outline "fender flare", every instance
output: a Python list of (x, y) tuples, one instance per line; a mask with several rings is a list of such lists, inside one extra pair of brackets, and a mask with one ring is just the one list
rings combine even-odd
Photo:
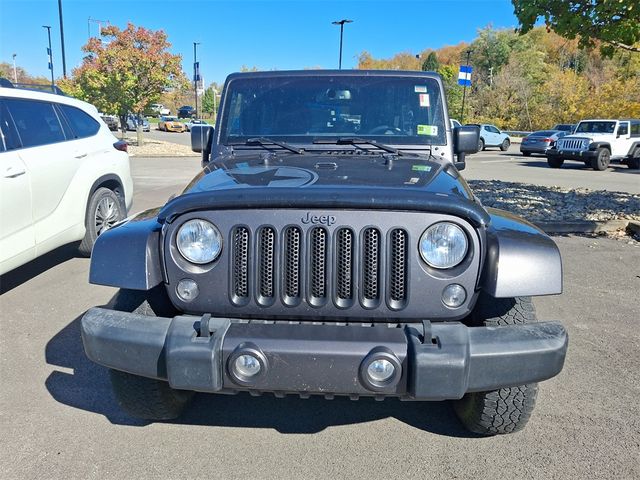
[(631, 158), (636, 148), (640, 147), (640, 141), (635, 141), (631, 146), (626, 156), (626, 157)]
[(609, 142), (592, 142), (589, 146), (589, 150), (595, 151), (596, 150), (603, 147), (608, 149), (611, 153), (612, 149), (612, 148)]
[(480, 287), (495, 298), (508, 298), (520, 296), (536, 296), (562, 293), (562, 262), (560, 252), (554, 241), (535, 225), (507, 212), (487, 207), (492, 222), (486, 232), (487, 246), (483, 273), (480, 280)]

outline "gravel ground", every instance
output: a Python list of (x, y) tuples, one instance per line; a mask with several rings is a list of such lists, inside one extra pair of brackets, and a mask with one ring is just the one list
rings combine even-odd
[(128, 136), (126, 140), (128, 144), (128, 149), (130, 156), (157, 156), (174, 157), (195, 156), (199, 156), (199, 154), (193, 152), (189, 146), (160, 140), (145, 138), (142, 146), (137, 146), (135, 137)]
[(467, 182), (485, 206), (507, 210), (532, 222), (541, 221), (562, 221), (577, 220), (598, 221), (621, 220), (640, 220), (640, 196), (628, 193), (586, 189), (584, 188), (570, 189), (496, 180), (472, 180)]

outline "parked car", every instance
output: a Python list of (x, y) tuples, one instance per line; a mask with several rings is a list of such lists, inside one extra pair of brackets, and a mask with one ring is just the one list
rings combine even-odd
[(576, 124), (557, 124), (550, 130), (557, 130), (566, 132), (566, 134), (570, 134), (573, 133), (576, 127)]
[(581, 121), (577, 126), (574, 133), (558, 140), (554, 148), (549, 149), (546, 153), (548, 165), (552, 168), (560, 168), (566, 160), (581, 161), (587, 166), (600, 171), (607, 169), (611, 160), (619, 161), (633, 169), (640, 169), (640, 119), (595, 119)]
[(144, 116), (140, 115), (129, 114), (127, 117), (127, 130), (131, 131), (135, 131), (140, 123), (144, 132), (150, 132), (150, 124), (148, 120)]
[(186, 128), (185, 124), (178, 120), (178, 118), (174, 116), (165, 116), (161, 118), (158, 124), (158, 130), (162, 130), (168, 132), (185, 132)]
[[(562, 370), (568, 338), (560, 322), (537, 322), (531, 296), (561, 293), (562, 267), (558, 247), (542, 230), (508, 212), (482, 207), (459, 172), (465, 165), (465, 155), (478, 149), (478, 127), (462, 127), (450, 132), (441, 76), (429, 72), (325, 71), (233, 73), (224, 84), (223, 105), (216, 128), (194, 124), (191, 131), (192, 150), (202, 153), (203, 168), (181, 195), (122, 224), (98, 238), (91, 264), (90, 282), (121, 288), (109, 306), (89, 309), (81, 321), (81, 334), (87, 358), (110, 369), (111, 384), (119, 405), (131, 416), (168, 419), (180, 416), (195, 391), (221, 393), (239, 392), (362, 397), (392, 397), (410, 400), (453, 400), (459, 419), (473, 432), (489, 435), (522, 430), (534, 408), (538, 382), (554, 376)], [(401, 112), (408, 112), (405, 122), (393, 123)]]
[(498, 128), (493, 125), (487, 124), (476, 124), (480, 129), (480, 137), (478, 145), (478, 151), (482, 151), (489, 147), (499, 147), (501, 151), (507, 151), (511, 143), (509, 135), (500, 131)]
[(178, 118), (193, 118), (195, 115), (195, 109), (191, 106), (181, 106), (178, 110)]
[(133, 184), (130, 172), (127, 145), (113, 136), (93, 105), (66, 96), (10, 87), (6, 80), (0, 90), (0, 249), (0, 275), (5, 273), (41, 255), (67, 243), (80, 241), (79, 250), (82, 255), (89, 256), (97, 238), (125, 217), (131, 205)]
[(208, 125), (206, 121), (199, 119), (191, 119), (191, 120), (185, 123), (185, 128), (186, 126), (187, 131), (191, 131), (192, 126), (197, 125)]
[(100, 114), (101, 119), (103, 120), (109, 129), (109, 130), (113, 131), (117, 131), (119, 128), (120, 124), (119, 119), (118, 117), (114, 115)]
[(555, 145), (558, 139), (564, 137), (567, 133), (566, 131), (554, 130), (544, 130), (540, 131), (534, 132), (522, 139), (520, 151), (524, 156), (529, 156), (533, 153), (540, 154), (546, 154), (547, 151)]
[(157, 116), (166, 116), (170, 115), (170, 110), (163, 105), (161, 104), (151, 104), (149, 107), (153, 114)]

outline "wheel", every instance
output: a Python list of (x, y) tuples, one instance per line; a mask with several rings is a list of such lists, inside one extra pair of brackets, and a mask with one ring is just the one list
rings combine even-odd
[(603, 171), (607, 169), (609, 165), (610, 161), (610, 151), (606, 148), (601, 147), (597, 149), (597, 153), (596, 157), (591, 160), (591, 165), (594, 170)]
[(485, 143), (483, 139), (481, 137), (478, 143), (478, 152), (483, 151), (485, 148)]
[(637, 147), (634, 151), (632, 155), (632, 157), (627, 160), (627, 164), (628, 168), (633, 169), (640, 169), (640, 147)]
[(521, 152), (523, 156), (528, 157), (532, 156), (531, 155), (531, 152)]
[(564, 159), (555, 157), (547, 157), (547, 162), (550, 168), (559, 168), (563, 165), (564, 161)]
[[(194, 392), (174, 389), (169, 386), (168, 382), (139, 376), (116, 370), (110, 370), (110, 376), (112, 388), (119, 405), (126, 412), (133, 417), (150, 420), (167, 420), (179, 417), (191, 401)], [(168, 299), (162, 285), (148, 291), (138, 291), (123, 289), (119, 290), (107, 307), (114, 310), (131, 312), (149, 316), (173, 316), (178, 313)]]
[(86, 233), (79, 246), (79, 253), (84, 256), (89, 257), (96, 240), (98, 236), (110, 228), (115, 224), (125, 218), (125, 212), (121, 201), (115, 191), (102, 187), (96, 190), (89, 200), (85, 216)]
[[(524, 428), (528, 421), (534, 409), (538, 388), (537, 383), (518, 386), (489, 391), (468, 393), (461, 399), (454, 402), (454, 409), (458, 417), (467, 429), (475, 433), (486, 435), (513, 433)], [(511, 325), (537, 322), (535, 310), (530, 297), (502, 298), (494, 298), (482, 292), (477, 303), (467, 323), (471, 326), (488, 326)]]
[(510, 141), (509, 139), (505, 139), (501, 144), (500, 146), (500, 150), (503, 151), (503, 152), (508, 150), (510, 146)]

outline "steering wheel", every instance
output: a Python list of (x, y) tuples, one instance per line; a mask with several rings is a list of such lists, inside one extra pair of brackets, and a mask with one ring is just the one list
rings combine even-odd
[(367, 134), (374, 135), (399, 135), (403, 133), (399, 128), (391, 127), (388, 125), (380, 125), (370, 130)]

